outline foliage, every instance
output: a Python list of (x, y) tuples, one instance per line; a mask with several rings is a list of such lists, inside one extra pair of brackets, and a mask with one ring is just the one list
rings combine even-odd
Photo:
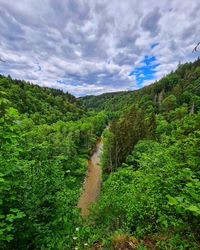
[[(143, 140), (136, 144), (132, 153), (128, 156), (125, 164), (115, 172), (111, 173), (104, 183), (102, 193), (99, 201), (91, 215), (97, 226), (102, 228), (101, 237), (105, 238), (116, 231), (120, 229), (141, 239), (144, 235), (161, 233), (167, 235), (172, 231), (181, 238), (192, 236), (192, 240), (198, 241), (197, 233), (199, 229), (200, 217), (199, 211), (200, 207), (199, 199), (200, 195), (199, 180), (199, 172), (200, 156), (198, 148), (200, 147), (199, 126), (200, 113), (194, 116), (186, 116), (182, 121), (176, 129), (172, 131), (170, 135), (162, 137), (160, 142), (149, 140)], [(186, 246), (193, 245), (193, 249), (197, 249), (197, 244), (187, 242)], [(193, 131), (187, 131), (191, 122), (193, 123)]]
[[(97, 247), (104, 249), (127, 247), (133, 243), (137, 249), (199, 249), (200, 221), (200, 101), (200, 58), (194, 62), (178, 66), (177, 70), (151, 85), (139, 90), (105, 94), (96, 97), (92, 96), (77, 99), (71, 95), (58, 90), (44, 88), (22, 81), (14, 80), (9, 77), (0, 76), (0, 165), (0, 248), (4, 250), (19, 249), (89, 249)], [(91, 206), (89, 216), (85, 218), (80, 218), (80, 210), (76, 208), (78, 199), (87, 168), (86, 163), (92, 152), (97, 139), (103, 133), (104, 145), (101, 164), (103, 168), (103, 180), (102, 190), (97, 203)], [(82, 106), (82, 101), (89, 112)]]
[[(104, 110), (109, 111), (120, 113), (124, 112), (129, 109), (133, 104), (137, 104), (141, 108), (147, 109), (146, 104), (151, 108), (151, 112), (155, 111), (160, 108), (161, 103), (164, 99), (170, 95), (176, 97), (176, 102), (180, 105), (181, 104), (186, 103), (190, 108), (193, 102), (197, 112), (200, 107), (200, 101), (199, 97), (200, 93), (200, 59), (198, 59), (194, 62), (186, 63), (178, 66), (177, 70), (167, 75), (158, 81), (151, 85), (135, 91), (128, 91), (112, 93), (107, 93), (97, 96), (89, 96), (81, 97), (80, 99), (87, 108), (94, 110), (100, 111)], [(174, 108), (173, 106), (171, 107), (168, 108)], [(174, 102), (175, 100), (170, 100)]]
[(7, 96), (6, 97), (11, 103), (12, 106), (18, 110), (21, 114), (25, 114), (33, 120), (37, 124), (46, 123), (50, 124), (55, 122), (59, 119), (65, 121), (76, 120), (82, 116), (84, 112), (81, 105), (80, 101), (72, 95), (68, 93), (65, 93), (60, 90), (53, 89), (42, 87), (28, 83), (24, 81), (18, 80), (14, 80), (9, 77), (5, 77), (0, 74), (0, 86), (2, 91), (6, 92)]
[[(110, 122), (109, 130), (104, 132), (104, 149), (102, 161), (104, 172), (104, 181), (102, 191), (98, 202), (91, 210), (89, 221), (93, 221), (90, 237), (95, 240), (104, 239), (104, 249), (111, 249), (112, 239), (119, 231), (123, 232), (121, 238), (131, 235), (139, 239), (139, 249), (195, 249), (199, 249), (200, 215), (200, 184), (199, 180), (200, 174), (199, 168), (200, 164), (200, 113), (199, 100), (200, 96), (199, 87), (199, 71), (200, 59), (194, 62), (179, 66), (178, 69), (154, 84), (137, 91), (120, 93), (105, 94), (98, 97), (84, 97), (83, 101), (89, 109), (91, 100), (96, 102), (95, 109), (112, 109), (111, 102), (117, 99), (120, 107), (123, 113)], [(129, 107), (123, 102), (132, 94), (133, 99)]]
[[(34, 95), (37, 87), (24, 83), (17, 83), (9, 78), (7, 80), (14, 85), (8, 92), (5, 88), (5, 82), (6, 78), (2, 77), (0, 81), (3, 81), (3, 87), (1, 93), (0, 103), (1, 107), (0, 126), (1, 147), (0, 160), (1, 165), (0, 178), (0, 249), (68, 249), (74, 246), (73, 236), (76, 228), (80, 224), (79, 211), (76, 207), (81, 186), (87, 169), (86, 162), (88, 156), (96, 143), (96, 138), (101, 134), (107, 123), (107, 116), (102, 112), (97, 114), (93, 112), (79, 115), (79, 107), (75, 108), (77, 116), (76, 121), (66, 121), (65, 116), (65, 108), (61, 114), (62, 120), (58, 120), (54, 124), (46, 110), (41, 114), (30, 109), (28, 113), (21, 109), (17, 99), (9, 98), (15, 94), (13, 89), (21, 91), (21, 88), (27, 90)], [(45, 97), (46, 93), (55, 94), (51, 90), (40, 88), (37, 93)], [(56, 109), (60, 105), (57, 98), (49, 108), (53, 113)], [(32, 119), (35, 114), (37, 114), (38, 120)], [(41, 103), (45, 104), (45, 99), (40, 99)], [(44, 123), (44, 121), (48, 122), (51, 120), (51, 125)], [(65, 94), (59, 93), (66, 98)], [(18, 106), (19, 110), (13, 108)]]

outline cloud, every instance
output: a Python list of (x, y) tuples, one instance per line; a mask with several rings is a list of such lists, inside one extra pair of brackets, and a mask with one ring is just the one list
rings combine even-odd
[(141, 23), (142, 28), (146, 31), (149, 31), (152, 36), (156, 36), (158, 33), (160, 29), (159, 22), (159, 21), (161, 17), (160, 9), (157, 7), (156, 7), (144, 17)]
[(88, 94), (97, 94), (111, 91), (136, 89), (149, 84), (174, 69), (180, 61), (194, 60), (198, 55), (192, 54), (193, 47), (200, 39), (200, 28), (199, 23), (200, 5), (198, 0), (175, 1), (141, 0), (112, 1), (100, 0), (42, 0), (22, 0), (13, 2), (12, 0), (0, 0), (0, 57), (4, 59), (7, 63), (0, 63), (0, 73), (10, 75), (15, 78), (28, 80), (41, 85), (62, 89), (78, 96)]

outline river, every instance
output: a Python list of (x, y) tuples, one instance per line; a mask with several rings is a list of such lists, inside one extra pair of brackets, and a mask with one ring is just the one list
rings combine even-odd
[(101, 139), (97, 141), (96, 147), (94, 152), (91, 157), (88, 161), (88, 169), (87, 174), (84, 181), (82, 193), (81, 194), (78, 203), (78, 207), (81, 208), (81, 215), (83, 216), (87, 216), (88, 214), (88, 208), (90, 204), (95, 202), (100, 192), (101, 185), (102, 179), (102, 171), (100, 165), (100, 160), (102, 152), (103, 144), (102, 137)]

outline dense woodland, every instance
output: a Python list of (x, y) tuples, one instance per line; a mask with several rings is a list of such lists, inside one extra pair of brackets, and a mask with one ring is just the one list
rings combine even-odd
[(91, 212), (91, 219), (96, 226), (95, 230), (101, 239), (108, 239), (105, 243), (105, 249), (112, 249), (110, 241), (116, 249), (125, 249), (129, 246), (128, 242), (132, 242), (133, 249), (199, 249), (200, 245), (200, 168), (200, 59), (192, 63), (187, 63), (183, 65), (179, 65), (176, 71), (169, 74), (157, 82), (138, 91), (104, 94), (99, 97), (87, 97), (82, 99), (88, 108), (92, 108), (92, 102), (96, 103), (94, 109), (99, 110), (115, 111), (115, 102), (122, 110), (120, 117), (118, 113), (110, 123), (110, 129), (104, 132), (104, 151), (102, 161), (102, 165), (104, 172), (104, 179), (102, 191), (98, 202)]
[(65, 94), (61, 91), (43, 88), (20, 81), (13, 80), (9, 77), (5, 77), (1, 76), (0, 80), (1, 88), (1, 100), (0, 104), (1, 110), (0, 125), (1, 151), (0, 160), (1, 164), (0, 193), (0, 200), (1, 204), (0, 215), (1, 222), (0, 233), (0, 249), (71, 249), (73, 242), (72, 238), (76, 227), (79, 226), (79, 212), (76, 206), (82, 184), (87, 168), (86, 161), (91, 151), (95, 144), (97, 136), (100, 136), (107, 122), (107, 117), (103, 112), (95, 113), (94, 112), (86, 113), (81, 107), (79, 101), (69, 94)]
[[(61, 91), (41, 87), (22, 81), (14, 80), (9, 77), (0, 76), (0, 136), (1, 140), (0, 199), (0, 249), (91, 249), (98, 245), (102, 249), (137, 249), (141, 250), (150, 249), (161, 249), (165, 250), (186, 249), (198, 250), (200, 246), (200, 103), (200, 58), (194, 62), (181, 65), (173, 72), (151, 85), (136, 91), (104, 94), (99, 96), (90, 96), (77, 99), (69, 94), (65, 94)], [(96, 139), (103, 133), (104, 146), (102, 159), (103, 181), (101, 193), (96, 204), (92, 206), (88, 218), (81, 218), (79, 210), (76, 206), (87, 168), (86, 161), (95, 145)], [(104, 130), (108, 123), (109, 129)]]

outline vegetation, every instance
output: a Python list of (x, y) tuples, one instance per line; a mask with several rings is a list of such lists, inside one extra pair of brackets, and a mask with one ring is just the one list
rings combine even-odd
[[(103, 249), (111, 249), (115, 245), (115, 250), (135, 242), (130, 237), (135, 237), (138, 241), (136, 249), (183, 249), (199, 249), (200, 241), (199, 235), (200, 231), (200, 168), (200, 76), (200, 59), (196, 61), (179, 66), (176, 71), (171, 73), (154, 84), (137, 91), (114, 94), (105, 94), (100, 96), (99, 102), (95, 109), (108, 109), (112, 112), (115, 101), (121, 106), (122, 114), (110, 122), (110, 130), (104, 132), (104, 149), (102, 161), (102, 166), (104, 170), (104, 179), (102, 191), (98, 203), (92, 208), (89, 220), (94, 223), (92, 236), (102, 240)], [(87, 97), (82, 99), (87, 107), (91, 108), (91, 101), (99, 97)], [(128, 105), (132, 95), (132, 104)]]
[[(104, 94), (96, 97), (92, 96), (77, 99), (71, 95), (58, 90), (44, 88), (21, 81), (13, 80), (9, 77), (0, 76), (0, 127), (1, 149), (0, 160), (1, 164), (0, 177), (0, 249), (89, 249), (97, 247), (104, 249), (161, 249), (165, 250), (172, 249), (199, 249), (200, 243), (200, 139), (200, 58), (193, 63), (180, 64), (176, 71), (169, 74), (157, 82), (140, 90), (125, 92)], [(97, 203), (90, 208), (90, 215), (86, 218), (81, 218), (79, 210), (76, 206), (87, 167), (86, 161), (93, 149), (97, 138), (103, 133), (104, 147), (102, 156), (103, 182), (101, 193)], [(103, 130), (109, 122), (109, 129)]]
[(40, 86), (31, 84), (24, 81), (17, 80), (13, 80), (9, 77), (5, 77), (0, 75), (1, 91), (6, 92), (6, 98), (12, 103), (12, 107), (16, 108), (20, 114), (25, 114), (32, 119), (34, 123), (41, 124), (50, 124), (58, 121), (59, 120), (67, 121), (76, 120), (80, 118), (84, 113), (79, 100), (69, 93), (65, 93), (60, 90), (53, 89), (47, 88), (41, 88)]
[[(97, 136), (101, 135), (102, 131), (106, 125), (107, 118), (104, 113), (84, 113), (78, 102), (69, 95), (66, 95), (60, 91), (52, 90), (28, 84), (24, 82), (17, 82), (9, 78), (1, 77), (1, 95), (0, 104), (1, 108), (0, 125), (1, 150), (0, 157), (1, 166), (0, 177), (0, 249), (69, 249), (74, 246), (73, 237), (76, 228), (79, 224), (79, 211), (76, 207), (78, 198), (87, 167), (86, 160), (96, 141)], [(64, 103), (64, 98), (72, 99), (73, 104), (67, 103), (63, 108), (61, 101)], [(15, 98), (18, 93), (24, 94), (26, 98)], [(44, 109), (40, 115), (39, 110), (40, 104)], [(61, 119), (53, 123), (55, 117), (61, 117)], [(74, 117), (75, 121), (68, 121), (70, 116)], [(23, 106), (31, 104), (27, 108), (27, 112)], [(52, 97), (55, 92), (56, 97)], [(35, 103), (36, 109), (33, 109)]]

